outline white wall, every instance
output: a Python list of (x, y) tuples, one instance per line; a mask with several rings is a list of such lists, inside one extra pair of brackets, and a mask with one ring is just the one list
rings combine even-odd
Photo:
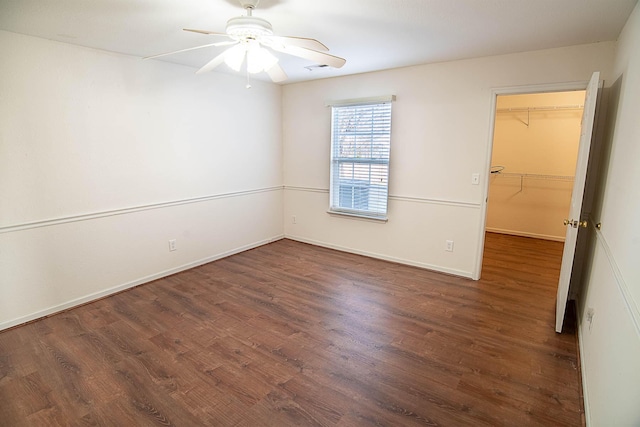
[[(592, 229), (590, 259), (585, 273), (586, 281), (581, 293), (578, 311), (583, 381), (588, 424), (594, 426), (640, 426), (640, 263), (640, 155), (640, 48), (640, 6), (637, 4), (620, 37), (617, 48), (612, 79), (614, 83), (610, 99), (605, 146), (603, 151), (600, 190), (595, 198), (596, 206), (592, 214), (592, 223), (602, 222), (601, 230)], [(587, 315), (589, 309), (593, 310), (593, 320), (589, 323)]]
[[(247, 91), (242, 78), (219, 73), (197, 76), (191, 68), (79, 47), (0, 31), (0, 182), (0, 329), (5, 328), (132, 285), (281, 237), (282, 229), (282, 186), (281, 87), (256, 81)], [(176, 239), (178, 251), (168, 252), (168, 239)]]
[[(614, 42), (418, 66), (353, 76), (288, 85), (283, 88), (283, 113), (285, 212), (285, 234), (289, 238), (394, 260), (470, 277), (477, 274), (476, 265), (482, 237), (482, 202), (489, 167), (488, 160), (492, 89), (515, 86), (587, 81), (593, 71), (601, 71), (608, 80), (614, 53)], [(325, 101), (382, 95), (397, 94), (397, 101), (393, 104), (389, 221), (382, 223), (332, 216), (326, 213), (328, 206), (330, 137), (330, 111), (325, 105)], [(471, 185), (471, 173), (483, 174), (482, 185)], [(455, 240), (454, 252), (444, 252), (446, 239)]]

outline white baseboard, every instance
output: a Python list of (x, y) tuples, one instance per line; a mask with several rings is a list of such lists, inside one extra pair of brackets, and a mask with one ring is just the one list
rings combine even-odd
[(144, 277), (107, 289), (97, 292), (42, 310), (14, 319), (0, 323), (0, 331), (48, 316), (106, 297), (137, 286), (208, 263), (220, 259), (279, 240), (283, 239), (285, 235), (280, 235), (246, 245), (189, 263)]
[(288, 239), (336, 250), (365, 256), (406, 265), (417, 267), (434, 271), (453, 275), (472, 279), (472, 273), (467, 271), (452, 269), (440, 266), (412, 261), (380, 254), (366, 251), (363, 251), (338, 245), (335, 245), (311, 239), (303, 238), (291, 235), (285, 235), (285, 238)]
[(495, 233), (511, 235), (541, 239), (546, 240), (564, 242), (565, 240), (565, 236), (558, 236), (548, 235), (533, 233), (518, 231), (495, 228), (486, 227), (486, 231)]

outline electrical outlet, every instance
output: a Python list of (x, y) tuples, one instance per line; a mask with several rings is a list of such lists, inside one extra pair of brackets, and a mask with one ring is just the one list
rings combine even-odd
[(169, 245), (169, 251), (175, 251), (177, 250), (176, 243), (176, 239), (171, 239), (168, 241)]
[(479, 181), (480, 175), (479, 173), (473, 173), (472, 176), (471, 181), (472, 185), (479, 185)]
[(297, 219), (295, 215), (293, 215), (292, 218), (292, 222), (293, 224), (297, 224)]
[(454, 248), (454, 241), (452, 240), (446, 240), (445, 251), (452, 252), (453, 252)]

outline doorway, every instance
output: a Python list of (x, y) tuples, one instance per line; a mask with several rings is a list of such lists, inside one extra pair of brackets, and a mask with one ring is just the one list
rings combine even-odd
[[(474, 271), (472, 278), (477, 281), (481, 278), (484, 255), (485, 243), (487, 210), (489, 195), (489, 187), (491, 178), (490, 167), (493, 155), (494, 126), (497, 118), (497, 103), (498, 97), (508, 95), (527, 95), (578, 91), (583, 92), (588, 88), (590, 82), (570, 82), (567, 83), (536, 85), (499, 88), (492, 90), (491, 99), (490, 117), (489, 138), (490, 143), (488, 148), (486, 161), (487, 169), (482, 179), (485, 186), (485, 200), (481, 211), (478, 244), (479, 244)], [(503, 170), (502, 173), (508, 173)]]
[[(582, 264), (583, 258), (579, 253), (584, 246), (577, 248), (579, 230), (588, 226), (587, 220), (590, 210), (589, 197), (583, 200), (585, 193), (594, 189), (587, 190), (585, 186), (591, 155), (590, 150), (596, 118), (596, 110), (602, 85), (600, 79), (600, 73), (596, 71), (592, 73), (590, 80), (585, 84), (576, 83), (568, 85), (555, 85), (543, 87), (532, 88), (528, 91), (517, 88), (498, 90), (493, 90), (491, 116), (495, 126), (497, 113), (496, 104), (499, 95), (514, 94), (520, 95), (529, 93), (534, 94), (568, 91), (585, 90), (583, 114), (581, 119), (577, 158), (575, 163), (574, 182), (570, 203), (569, 216), (563, 220), (563, 224), (566, 228), (566, 233), (556, 296), (556, 317), (555, 328), (556, 332), (561, 333), (566, 312), (566, 305), (570, 289), (570, 283), (575, 277), (577, 283)], [(483, 260), (489, 188), (488, 183), (489, 179), (488, 172), (484, 181), (487, 185), (485, 194), (487, 198), (483, 206), (481, 218), (482, 221), (480, 243), (474, 279), (479, 279), (481, 273)], [(491, 148), (487, 151), (489, 162), (493, 156), (494, 125), (490, 129)], [(529, 120), (532, 107), (528, 105), (527, 110)], [(494, 168), (495, 173), (500, 173), (503, 169)], [(526, 176), (521, 176), (522, 183)], [(575, 268), (576, 275), (571, 275)], [(525, 124), (530, 125), (528, 120)]]
[(566, 227), (562, 221), (568, 217), (581, 132), (581, 122), (585, 97), (585, 90), (498, 95), (496, 101), (487, 208), (485, 228), (487, 232), (563, 242), (566, 234)]

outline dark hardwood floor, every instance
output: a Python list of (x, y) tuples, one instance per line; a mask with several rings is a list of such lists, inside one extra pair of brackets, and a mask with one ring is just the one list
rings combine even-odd
[(482, 280), (474, 281), (295, 242), (283, 240), (153, 282), (78, 308), (0, 333), (0, 426), (98, 425), (105, 426), (165, 425), (186, 426), (402, 426), (406, 425), (455, 426), (574, 426), (583, 423), (576, 341), (571, 321), (563, 335), (554, 333), (554, 305), (562, 243), (488, 234)]

